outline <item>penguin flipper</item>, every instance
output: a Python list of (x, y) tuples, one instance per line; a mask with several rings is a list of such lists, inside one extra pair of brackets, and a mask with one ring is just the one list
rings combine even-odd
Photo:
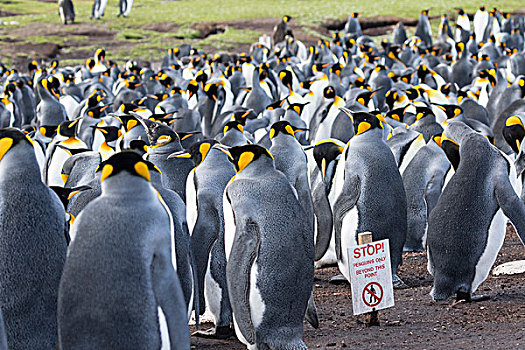
[(515, 192), (507, 176), (506, 176), (496, 184), (495, 193), (497, 201), (505, 216), (512, 222), (521, 241), (525, 246), (525, 205)]
[(308, 322), (313, 328), (318, 329), (319, 327), (319, 321), (317, 313), (316, 305), (315, 303), (313, 291), (312, 292), (308, 301), (308, 303), (305, 318)]
[(256, 259), (260, 244), (260, 230), (257, 224), (254, 220), (244, 220), (237, 228), (235, 237), (227, 266), (227, 281), (231, 305), (235, 322), (245, 340), (251, 344), (255, 344), (255, 330), (251, 314), (250, 300), (251, 270)]
[(358, 175), (348, 176), (348, 180), (345, 179), (341, 193), (334, 204), (335, 232), (335, 242), (337, 259), (340, 260), (342, 255), (341, 238), (342, 222), (345, 215), (356, 205), (360, 195), (360, 179)]
[(321, 181), (313, 191), (312, 194), (313, 200), (315, 204), (314, 209), (317, 222), (317, 233), (315, 245), (315, 256), (314, 260), (317, 261), (324, 256), (329, 247), (332, 234), (333, 224), (333, 220), (332, 211), (328, 200), (325, 183)]
[(177, 274), (173, 268), (171, 254), (169, 247), (171, 246), (169, 240), (159, 240), (157, 248), (152, 263), (152, 276), (153, 288), (156, 299), (166, 318), (169, 335), (170, 344), (186, 349), (190, 349), (189, 330), (187, 323), (187, 311), (181, 286)]

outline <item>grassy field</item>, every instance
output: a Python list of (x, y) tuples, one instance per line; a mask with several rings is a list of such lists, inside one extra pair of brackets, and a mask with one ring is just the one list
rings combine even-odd
[[(18, 24), (0, 25), (0, 59), (7, 64), (35, 57), (46, 59), (39, 48), (52, 43), (59, 47), (59, 57), (67, 63), (79, 62), (79, 57), (86, 57), (98, 46), (109, 46), (110, 56), (119, 61), (130, 57), (147, 60), (158, 60), (168, 47), (187, 42), (195, 46), (221, 50), (233, 50), (240, 45), (254, 42), (266, 27), (250, 28), (250, 21), (265, 19), (273, 26), (284, 13), (294, 17), (292, 24), (301, 28), (306, 35), (317, 36), (324, 34), (318, 29), (325, 20), (346, 18), (348, 13), (356, 11), (365, 17), (374, 16), (395, 16), (405, 18), (416, 18), (421, 10), (429, 7), (431, 16), (445, 13), (454, 14), (454, 7), (462, 7), (468, 12), (474, 12), (480, 3), (472, 0), (452, 1), (410, 1), (378, 0), (378, 5), (370, 6), (368, 2), (361, 2), (334, 0), (273, 0), (269, 1), (237, 0), (219, 1), (215, 0), (179, 1), (135, 0), (130, 18), (117, 18), (117, 0), (109, 0), (104, 19), (90, 20), (91, 0), (73, 0), (76, 10), (77, 24), (63, 27), (57, 14), (57, 1), (13, 0), (0, 0), (0, 20), (9, 23), (14, 21)], [(203, 39), (197, 25), (203, 22), (220, 22), (224, 32)], [(518, 0), (504, 0), (484, 5), (497, 7), (505, 11), (514, 11), (524, 4)], [(245, 25), (238, 27), (231, 23), (243, 20)]]

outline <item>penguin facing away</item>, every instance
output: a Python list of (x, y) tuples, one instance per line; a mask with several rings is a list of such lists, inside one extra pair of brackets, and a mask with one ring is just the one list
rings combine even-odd
[(272, 156), (266, 149), (257, 145), (245, 145), (231, 148), (227, 151), (236, 168), (237, 173), (227, 186), (224, 193), (224, 205), (226, 229), (225, 242), (227, 262), (226, 272), (235, 328), (238, 337), (248, 348), (299, 349), (307, 349), (302, 339), (303, 323), (313, 285), (313, 267), (314, 249), (307, 218), (287, 178), (274, 167)]
[[(61, 349), (124, 348), (158, 349), (170, 344), (172, 349), (190, 349), (186, 310), (180, 284), (175, 270), (176, 266), (172, 236), (173, 224), (171, 216), (160, 196), (150, 184), (150, 174), (148, 165), (136, 152), (122, 152), (114, 155), (101, 165), (102, 194), (86, 206), (75, 221), (72, 228), (76, 238), (71, 242), (60, 285), (58, 308), (59, 338)], [(113, 322), (102, 322), (109, 317)]]
[(67, 25), (69, 20), (70, 23), (74, 23), (75, 19), (75, 13), (74, 6), (72, 0), (59, 0), (59, 14), (63, 23), (63, 24)]
[(40, 171), (31, 142), (21, 131), (10, 129), (0, 129), (0, 308), (4, 318), (8, 349), (55, 349), (57, 342), (57, 316), (56, 312), (59, 282), (66, 255), (67, 248), (65, 236), (65, 212), (58, 196), (41, 181)]
[(448, 136), (442, 140), (453, 146), (455, 156), (451, 158), (449, 151), (447, 155), (458, 168), (446, 186), (429, 218), (427, 243), (429, 272), (435, 277), (431, 295), (435, 301), (444, 300), (455, 294), (457, 299), (469, 301), (477, 299), (471, 295), (487, 277), (501, 247), (505, 236), (506, 224), (505, 215), (513, 223), (522, 242), (525, 242), (525, 206), (515, 192), (509, 179), (509, 170), (511, 166), (504, 156), (483, 136), (476, 133), (462, 123), (451, 123), (447, 128)]

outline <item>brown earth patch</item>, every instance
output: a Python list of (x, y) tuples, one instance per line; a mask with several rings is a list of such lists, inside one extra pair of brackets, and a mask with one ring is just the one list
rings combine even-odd
[[(426, 253), (404, 253), (404, 262), (400, 270), (400, 276), (411, 288), (395, 291), (395, 307), (380, 311), (381, 326), (368, 328), (363, 324), (364, 316), (353, 316), (350, 285), (331, 285), (328, 280), (338, 272), (338, 268), (327, 268), (316, 271), (315, 296), (321, 328), (315, 329), (305, 322), (303, 339), (310, 349), (335, 349), (344, 347), (350, 349), (469, 349), (478, 348), (491, 349), (512, 348), (521, 349), (525, 347), (525, 274), (509, 276), (490, 276), (480, 287), (478, 293), (490, 296), (491, 300), (475, 303), (462, 303), (452, 308), (451, 301), (443, 304), (435, 304), (429, 295), (432, 285), (432, 279), (426, 269)], [(498, 256), (495, 266), (510, 261), (524, 259), (524, 247), (519, 240), (513, 230), (509, 228), (503, 247)], [(193, 349), (245, 349), (245, 346), (236, 340), (218, 341), (191, 337)], [(201, 329), (208, 329), (212, 324), (202, 324)]]

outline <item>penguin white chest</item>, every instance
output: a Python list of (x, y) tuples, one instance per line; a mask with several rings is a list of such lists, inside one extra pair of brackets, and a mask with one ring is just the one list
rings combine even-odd
[(506, 218), (500, 208), (498, 210), (492, 219), (488, 232), (487, 243), (483, 252), (476, 266), (475, 270), (476, 270), (474, 279), (472, 283), (472, 293), (474, 293), (482, 282), (487, 278), (491, 268), (495, 261), (503, 243), (505, 235), (506, 225)]
[(356, 239), (357, 226), (358, 228), (359, 212), (356, 204), (351, 210), (350, 209), (342, 219), (341, 236), (341, 258), (338, 262), (338, 265), (341, 272), (348, 281), (350, 281), (349, 267), (348, 264), (349, 260), (348, 253), (348, 248), (358, 245)]

